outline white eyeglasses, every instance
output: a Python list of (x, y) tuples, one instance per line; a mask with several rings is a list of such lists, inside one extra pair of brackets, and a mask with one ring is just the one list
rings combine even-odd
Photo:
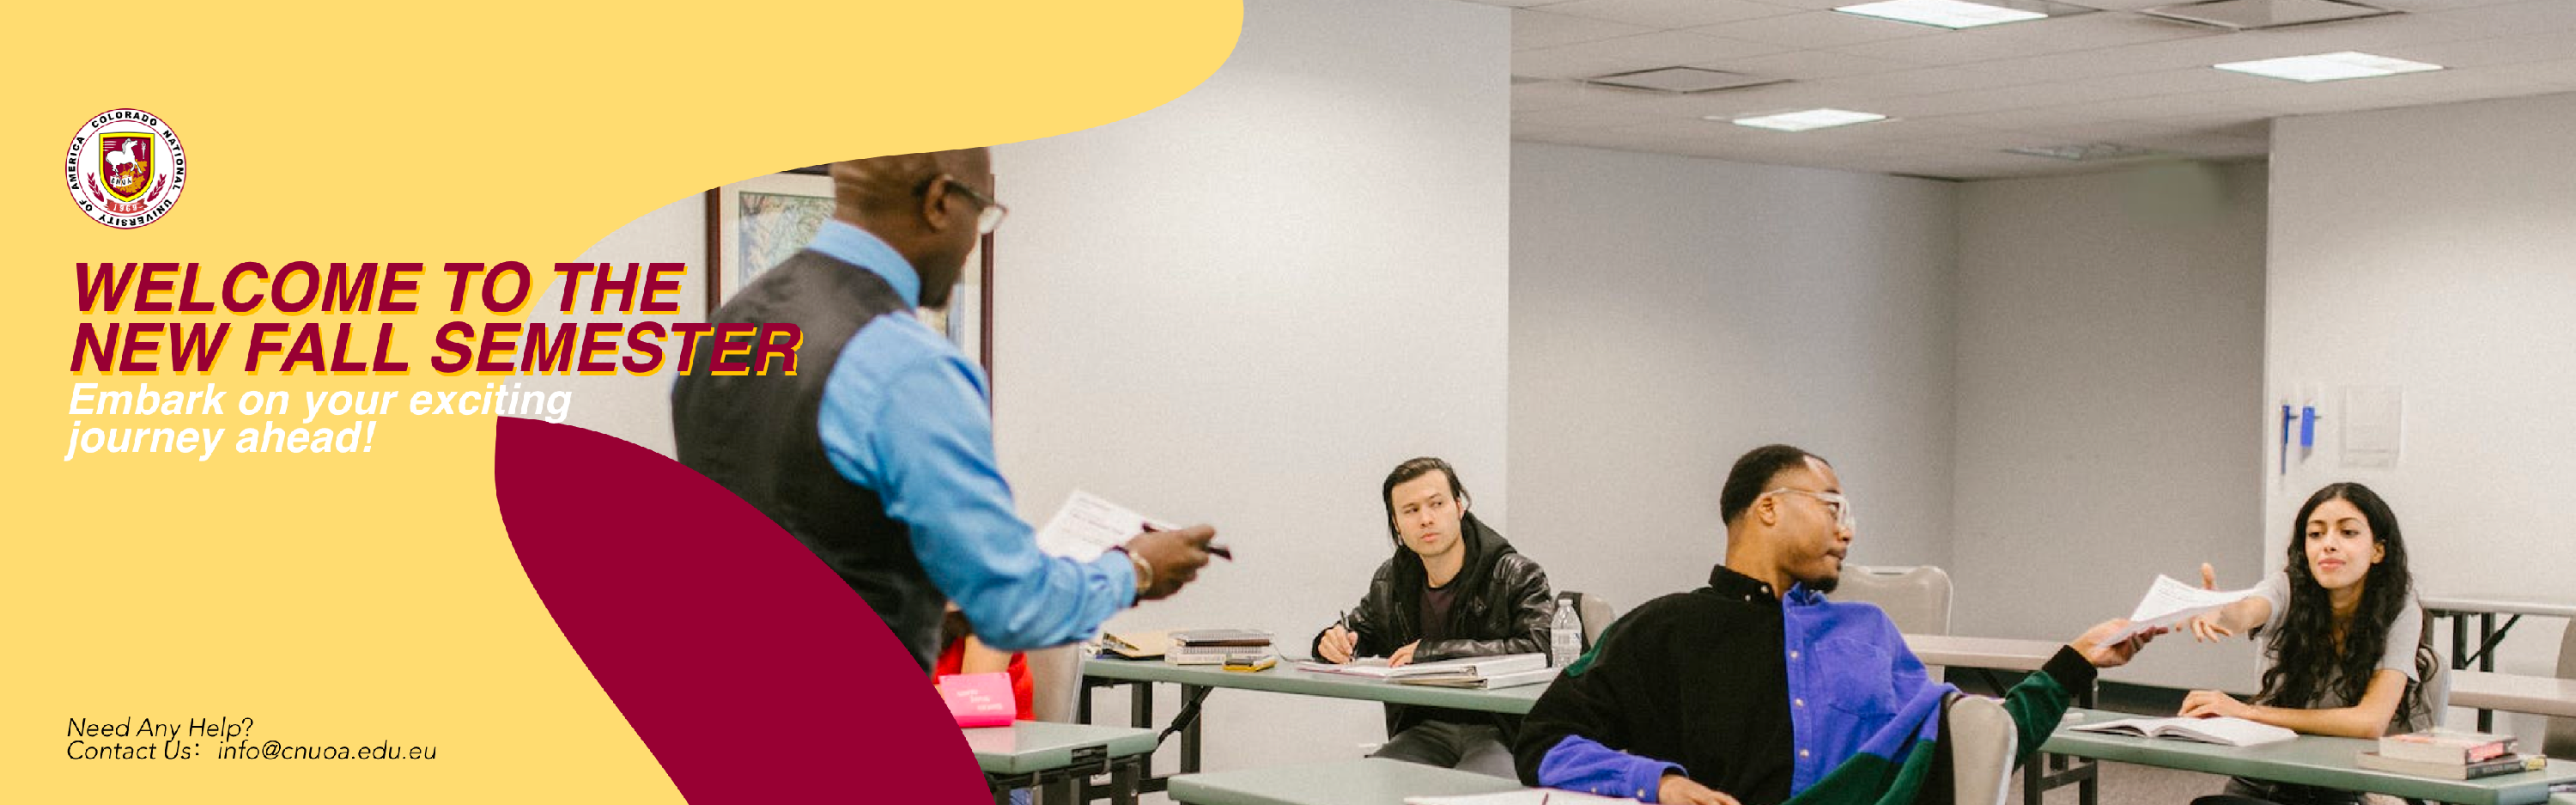
[(1766, 491), (1763, 496), (1785, 493), (1795, 493), (1812, 497), (1825, 505), (1833, 512), (1837, 528), (1844, 530), (1855, 530), (1857, 521), (1848, 498), (1840, 493), (1814, 491), (1784, 487)]

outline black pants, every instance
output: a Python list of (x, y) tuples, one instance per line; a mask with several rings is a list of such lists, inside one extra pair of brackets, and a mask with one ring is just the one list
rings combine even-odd
[(2196, 798), (2191, 805), (2361, 805), (2364, 795), (2358, 792), (2302, 785), (2239, 778), (2231, 778), (2223, 794)]
[(1513, 754), (1502, 742), (1500, 729), (1491, 725), (1466, 725), (1436, 721), (1424, 721), (1390, 738), (1373, 756), (1516, 779)]

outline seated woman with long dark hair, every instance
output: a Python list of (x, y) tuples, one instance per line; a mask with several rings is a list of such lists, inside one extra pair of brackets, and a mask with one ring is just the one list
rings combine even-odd
[[(2419, 688), (2434, 662), (2428, 650), (2419, 650), (2424, 616), (2412, 589), (2404, 543), (2393, 511), (2376, 493), (2358, 483), (2335, 483), (2316, 492), (2297, 512), (2284, 571), (2263, 581), (2255, 595), (2189, 623), (2195, 638), (2209, 643), (2240, 633), (2268, 637), (2260, 693), (2247, 703), (2217, 691), (2194, 691), (2185, 698), (2182, 716), (2233, 716), (2316, 735), (2370, 738), (2431, 728), (2436, 722)], [(2293, 805), (2345, 805), (2362, 800), (2358, 792), (2237, 778), (2230, 780), (2225, 795), (2199, 798), (2193, 805), (2239, 805), (2254, 800)], [(2214, 586), (2215, 570), (2204, 564), (2204, 585)]]

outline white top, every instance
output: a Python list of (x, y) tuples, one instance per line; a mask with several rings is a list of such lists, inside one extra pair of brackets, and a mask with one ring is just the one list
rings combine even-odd
[[(2422, 637), (2423, 609), (2413, 591), (2409, 590), (2398, 614), (2389, 627), (2386, 643), (2375, 669), (2400, 671), (2410, 683), (2422, 682), (2414, 659)], [(2271, 615), (2262, 630), (2268, 634), (2283, 627), (2291, 594), (2291, 584), (2286, 571), (2272, 575), (2254, 589), (2254, 595), (2271, 603)], [(2391, 716), (2390, 734), (2430, 727), (2439, 718), (2420, 697), (2411, 714), (2403, 706)], [(2333, 673), (2323, 680), (2323, 687), (2308, 706), (2317, 709), (2348, 707), (2358, 702), (2346, 701), (2339, 691), (2341, 673)]]
[[(2422, 636), (2422, 606), (2410, 590), (2399, 613), (2390, 626), (2386, 645), (2377, 668), (2401, 671), (2411, 681), (2420, 681), (2415, 661), (2415, 653)], [(2254, 589), (2254, 594), (2270, 603), (2270, 616), (2263, 628), (2266, 633), (2281, 629), (2285, 620), (2291, 591), (2288, 575), (2284, 572), (2272, 575)]]

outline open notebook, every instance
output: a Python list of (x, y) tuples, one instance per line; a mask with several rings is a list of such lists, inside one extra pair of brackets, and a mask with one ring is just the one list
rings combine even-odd
[(2156, 738), (2165, 738), (2241, 747), (2289, 741), (2297, 735), (2288, 729), (2232, 717), (2197, 718), (2171, 717), (2126, 719), (2068, 727), (2074, 731)]

